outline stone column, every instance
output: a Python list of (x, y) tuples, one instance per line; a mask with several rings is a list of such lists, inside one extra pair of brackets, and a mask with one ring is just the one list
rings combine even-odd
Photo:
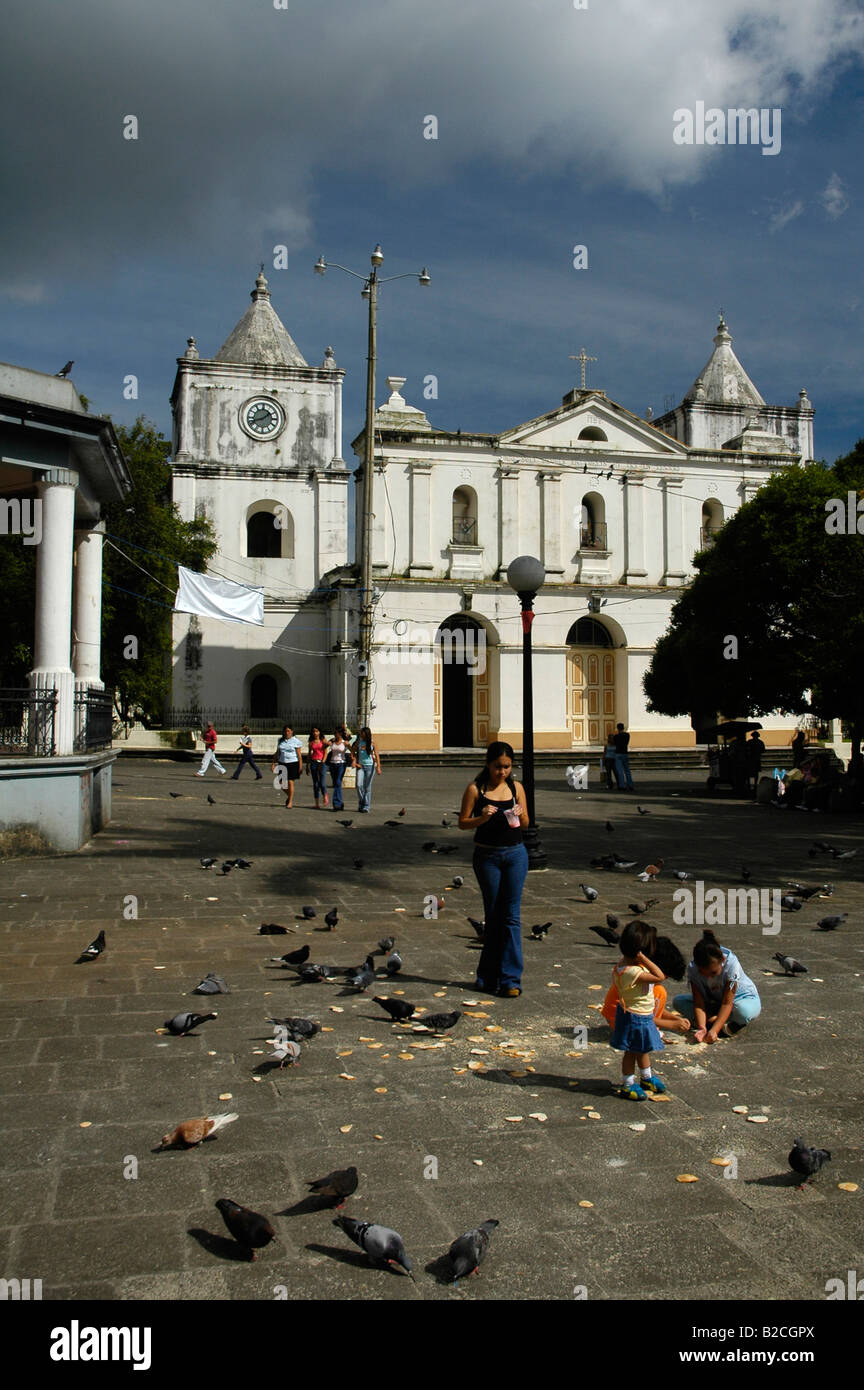
[(562, 518), (561, 511), (561, 472), (542, 471), (538, 475), (541, 483), (542, 533), (542, 558), (547, 574), (562, 574), (561, 545)]
[(75, 556), (73, 596), (73, 666), (76, 690), (87, 689), (105, 690), (100, 676), (102, 588), (102, 553), (105, 524), (101, 521), (88, 529), (76, 529), (74, 533)]
[(519, 483), (520, 471), (518, 467), (502, 463), (498, 468), (499, 488), (499, 565), (498, 578), (505, 578), (508, 566), (520, 553)]
[(682, 495), (683, 475), (676, 475), (663, 478), (664, 500), (665, 568), (662, 583), (668, 586), (677, 588), (685, 581)]
[(409, 465), (411, 497), (410, 522), (410, 547), (409, 574), (428, 577), (433, 568), (431, 541), (431, 482), (432, 464), (426, 461), (416, 461)]
[(34, 654), (34, 667), (30, 674), (30, 687), (37, 690), (56, 689), (57, 699), (54, 730), (56, 755), (67, 755), (73, 752), (74, 728), (74, 677), (70, 662), (72, 583), (75, 493), (78, 482), (78, 472), (62, 468), (46, 471), (38, 484), (42, 515), (42, 533), (37, 557)]
[(371, 561), (373, 569), (381, 573), (390, 569), (391, 563), (390, 548), (392, 544), (392, 535), (390, 513), (385, 485), (390, 486), (390, 480), (386, 479), (386, 463), (376, 459), (374, 466), (373, 514), (371, 532)]
[(645, 557), (645, 542), (644, 485), (645, 473), (629, 472), (625, 476), (626, 487), (625, 500), (625, 514), (627, 567), (625, 577), (626, 583), (642, 584), (647, 576)]

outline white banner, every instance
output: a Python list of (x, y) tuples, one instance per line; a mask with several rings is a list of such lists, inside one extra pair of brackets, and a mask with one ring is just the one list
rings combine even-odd
[(191, 613), (233, 622), (263, 625), (263, 589), (252, 588), (229, 580), (192, 571), (178, 565), (180, 587), (175, 598), (174, 611)]

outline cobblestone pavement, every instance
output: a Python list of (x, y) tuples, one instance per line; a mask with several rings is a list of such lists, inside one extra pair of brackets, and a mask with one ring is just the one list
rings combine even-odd
[[(440, 824), (458, 805), (468, 770), (392, 768), (375, 781), (372, 814), (358, 816), (349, 790), (344, 817), (312, 809), (308, 778), (289, 812), (268, 780), (193, 777), (193, 766), (155, 759), (117, 763), (113, 824), (79, 854), (2, 864), (2, 1268), (6, 1278), (42, 1278), (44, 1299), (271, 1299), (282, 1284), (292, 1299), (574, 1299), (825, 1299), (825, 1282), (861, 1265), (863, 1193), (840, 1190), (838, 1183), (862, 1183), (860, 1024), (864, 991), (861, 921), (863, 856), (839, 862), (806, 854), (813, 834), (849, 849), (862, 843), (861, 820), (784, 812), (706, 795), (698, 773), (670, 774), (627, 795), (569, 792), (559, 772), (540, 774), (536, 805), (550, 870), (528, 876), (523, 923), (553, 921), (546, 941), (526, 940), (524, 994), (517, 1000), (488, 999), (472, 989), (477, 947), (466, 915), (483, 916), (467, 834)], [(598, 1011), (616, 955), (587, 929), (644, 892), (634, 877), (587, 869), (588, 859), (612, 846), (642, 863), (665, 858), (651, 919), (686, 951), (699, 929), (672, 925), (672, 868), (683, 867), (711, 886), (737, 886), (743, 855), (759, 888), (792, 878), (837, 884), (834, 897), (785, 916), (779, 937), (757, 924), (718, 929), (763, 993), (763, 1015), (740, 1036), (712, 1047), (679, 1041), (658, 1058), (670, 1100), (636, 1104), (612, 1092), (619, 1066)], [(305, 1181), (354, 1162), (361, 1175), (344, 1213), (393, 1226), (403, 1234), (418, 1280), (372, 1267), (305, 1192)], [(403, 975), (358, 996), (331, 982), (304, 986), (268, 959), (309, 941), (313, 959), (350, 965), (391, 932), (405, 956)], [(457, 1235), (491, 1216), (501, 1222), (480, 1275), (454, 1287), (438, 1282), (439, 1257)], [(271, 1215), (279, 1237), (253, 1263), (240, 1258), (213, 1205), (223, 1195)], [(312, 1015), (325, 1026), (293, 1069), (262, 1071), (271, 1013)], [(455, 1031), (440, 1039), (391, 1024), (370, 998), (394, 986), (426, 1010), (464, 1009)], [(190, 992), (208, 970), (223, 973), (233, 992), (214, 1001), (219, 1016), (185, 1039), (158, 1034), (164, 1018), (199, 1002)], [(154, 1152), (161, 1136), (183, 1119), (230, 1110), (241, 1118), (195, 1150)], [(785, 1158), (796, 1135), (834, 1154), (817, 1183), (797, 1192)], [(254, 867), (225, 876), (198, 866), (202, 854), (250, 858)], [(778, 948), (804, 959), (809, 975), (787, 979), (771, 967)], [(101, 927), (109, 949), (92, 964), (72, 963)], [(826, 911), (850, 911), (840, 932), (814, 930)], [(423, 895), (439, 893), (446, 903), (437, 920), (423, 918)], [(448, 858), (421, 850), (428, 839), (459, 848)], [(292, 927), (287, 937), (260, 937), (262, 921)], [(596, 907), (581, 901), (580, 880), (601, 890)], [(340, 910), (337, 930), (321, 934), (323, 911)], [(294, 917), (307, 902), (319, 910), (311, 924)], [(397, 829), (383, 825), (404, 805), (407, 813)]]

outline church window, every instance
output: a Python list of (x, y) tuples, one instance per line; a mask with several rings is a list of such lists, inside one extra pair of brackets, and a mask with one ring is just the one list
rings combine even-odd
[(596, 426), (590, 426), (583, 429), (578, 435), (578, 439), (593, 442), (607, 442), (607, 435), (603, 430)]
[(592, 549), (606, 550), (605, 504), (600, 494), (587, 494), (582, 499), (581, 505), (579, 546), (581, 550)]
[(610, 647), (614, 645), (611, 634), (603, 624), (592, 618), (582, 617), (569, 630), (566, 641), (568, 645), (592, 647)]
[(247, 517), (246, 528), (246, 554), (248, 558), (294, 558), (294, 529), (292, 516), (284, 506), (274, 503), (262, 504)]
[(713, 545), (717, 532), (721, 529), (724, 520), (722, 505), (715, 499), (709, 499), (702, 504), (700, 541), (702, 550)]
[(459, 487), (453, 492), (452, 507), (452, 544), (477, 545), (477, 498), (474, 489), (469, 487)]

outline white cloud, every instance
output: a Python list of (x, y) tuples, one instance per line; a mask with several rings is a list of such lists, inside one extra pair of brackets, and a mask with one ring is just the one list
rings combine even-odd
[(0, 282), (0, 297), (22, 304), (34, 304), (46, 302), (47, 297), (47, 287), (42, 283), (21, 281), (19, 282)]
[(822, 204), (829, 217), (834, 221), (845, 213), (849, 206), (846, 186), (838, 174), (833, 172), (820, 196)]
[(769, 218), (769, 227), (772, 233), (781, 230), (792, 221), (796, 219), (804, 212), (805, 202), (799, 198), (776, 209)]

